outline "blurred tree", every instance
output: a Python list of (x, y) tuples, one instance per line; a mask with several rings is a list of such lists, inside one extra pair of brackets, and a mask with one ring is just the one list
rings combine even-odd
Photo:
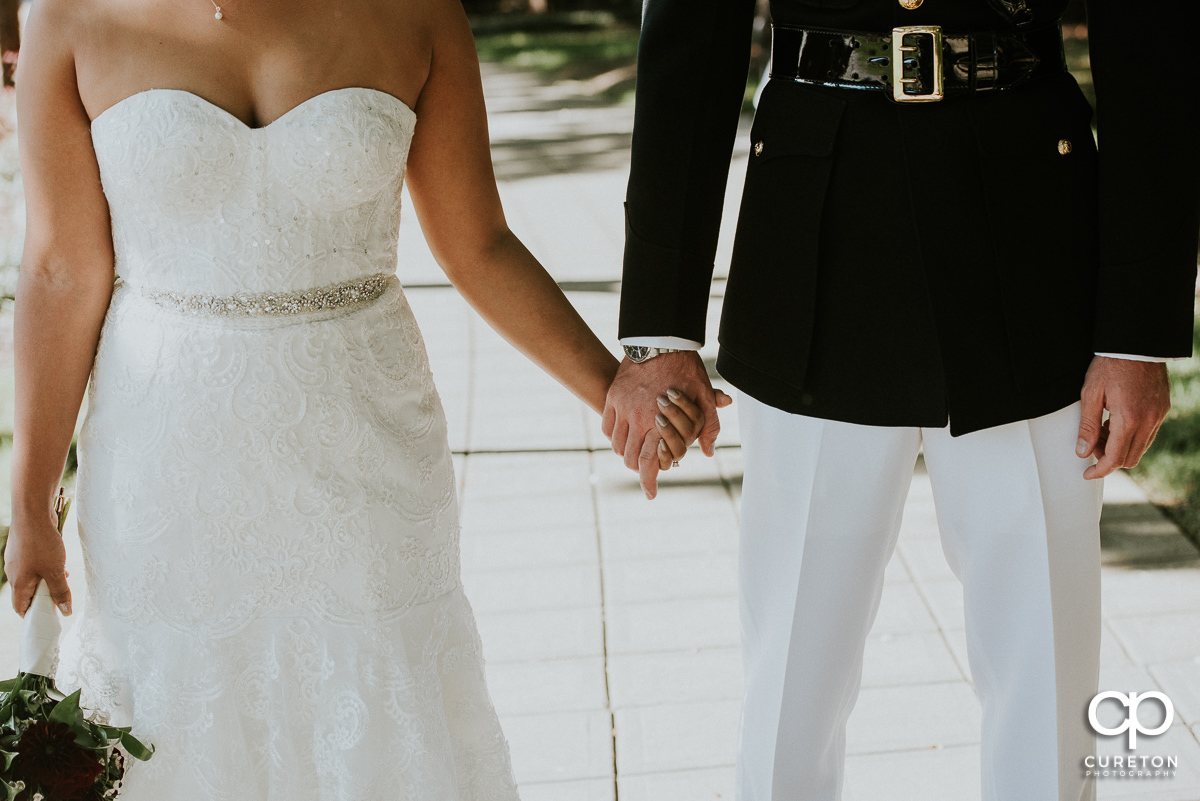
[(0, 0), (0, 59), (3, 65), (2, 86), (9, 87), (13, 85), (13, 74), (20, 45), (20, 39), (18, 15), (20, 0)]
[[(640, 17), (643, 0), (463, 0), (463, 4), (469, 13), (478, 14), (487, 14), (517, 12), (559, 12), (603, 10), (611, 12), (624, 19), (635, 19)], [(1085, 24), (1085, 0), (1071, 0), (1063, 20), (1070, 24)], [(766, 2), (760, 2), (760, 16), (766, 17)], [(0, 0), (7, 3), (12, 0)]]
[(470, 15), (485, 15), (519, 13), (565, 13), (581, 11), (597, 11), (608, 12), (623, 20), (631, 20), (640, 18), (642, 0), (463, 0), (463, 5)]
[(1084, 0), (1070, 0), (1063, 17), (1064, 25), (1069, 24), (1075, 25), (1086, 24), (1086, 13)]

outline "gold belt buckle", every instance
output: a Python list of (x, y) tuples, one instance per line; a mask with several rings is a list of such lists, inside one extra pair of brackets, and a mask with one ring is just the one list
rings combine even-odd
[[(898, 102), (927, 102), (938, 101), (944, 98), (944, 84), (942, 68), (942, 26), (918, 26), (901, 26), (892, 29), (892, 57), (893, 99)], [(932, 90), (923, 94), (904, 92), (906, 85), (921, 83), (919, 75), (922, 65), (919, 60), (912, 71), (919, 74), (915, 77), (906, 77), (905, 56), (910, 53), (916, 54), (920, 51), (917, 45), (905, 45), (905, 37), (924, 34), (931, 38), (932, 61), (931, 65), (932, 77)]]

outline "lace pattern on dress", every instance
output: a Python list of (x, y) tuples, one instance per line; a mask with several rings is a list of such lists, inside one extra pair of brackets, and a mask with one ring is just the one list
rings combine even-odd
[(157, 749), (154, 760), (130, 768), (122, 801), (517, 801), (507, 747), (487, 693), (476, 622), (460, 588), (458, 509), (445, 420), (415, 318), (394, 275), (401, 186), (416, 115), (396, 98), (370, 89), (349, 89), (319, 95), (263, 129), (252, 129), (193, 94), (158, 90), (135, 95), (97, 117), (91, 130), (111, 215), (117, 267), (127, 285), (113, 293), (93, 369), (87, 418), (80, 434), (77, 500), (89, 589), (79, 620), (64, 642), (60, 686), (82, 686), (86, 703), (119, 725), (135, 725)]

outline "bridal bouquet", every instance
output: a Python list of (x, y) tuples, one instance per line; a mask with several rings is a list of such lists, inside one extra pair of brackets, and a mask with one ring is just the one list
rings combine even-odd
[[(117, 796), (125, 770), (125, 754), (143, 761), (151, 758), (153, 751), (130, 734), (130, 729), (104, 725), (87, 718), (80, 706), (80, 692), (66, 696), (58, 690), (50, 676), (54, 671), (61, 628), (53, 602), (43, 581), (25, 617), (19, 675), (0, 684), (0, 801), (99, 801)], [(70, 503), (61, 493), (57, 505), (60, 535)]]

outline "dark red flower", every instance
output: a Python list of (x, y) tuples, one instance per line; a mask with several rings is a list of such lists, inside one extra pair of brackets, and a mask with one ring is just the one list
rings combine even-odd
[(31, 724), (22, 734), (16, 746), (17, 755), (11, 767), (13, 778), (24, 781), (28, 789), (40, 788), (48, 801), (71, 801), (84, 795), (92, 786), (104, 768), (96, 754), (79, 747), (67, 724), (38, 721)]

